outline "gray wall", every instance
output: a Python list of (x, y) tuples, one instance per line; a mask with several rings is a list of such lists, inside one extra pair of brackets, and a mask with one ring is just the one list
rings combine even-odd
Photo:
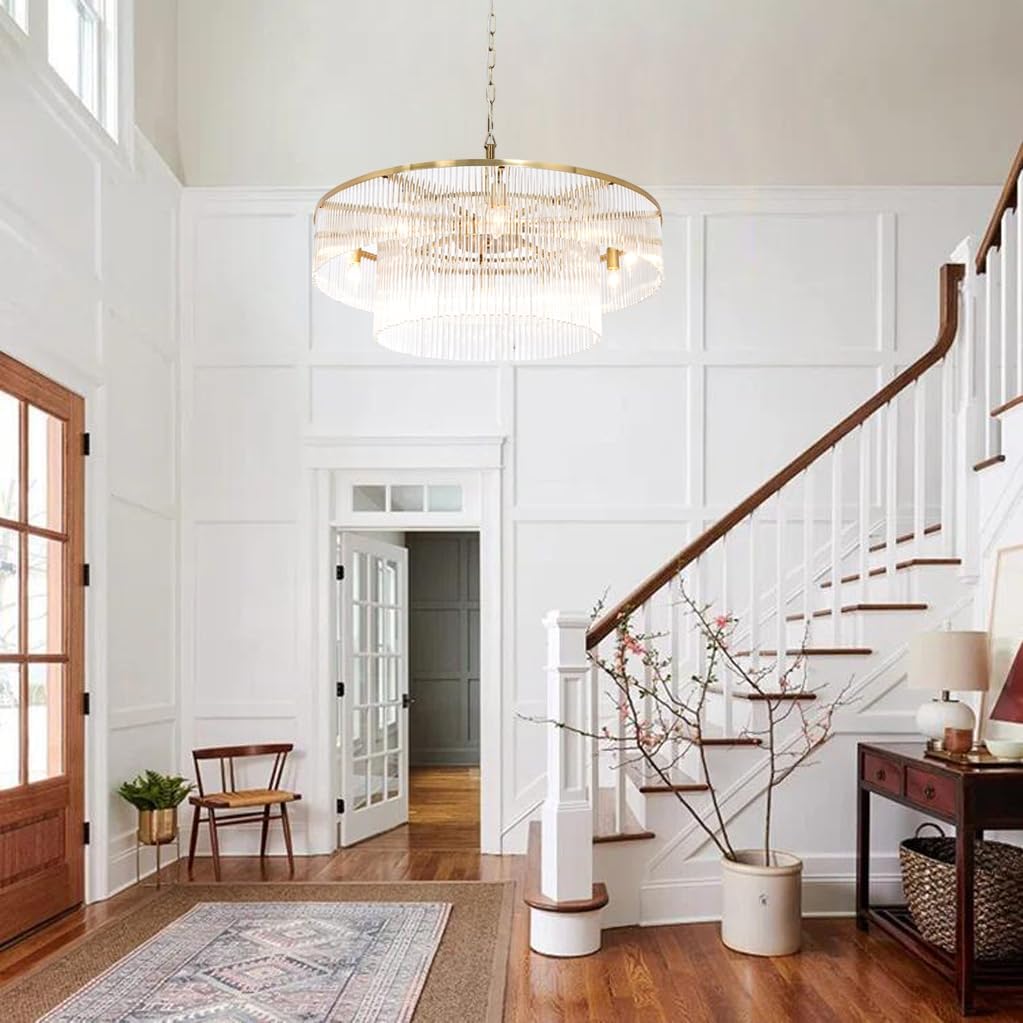
[(476, 533), (409, 533), (405, 535), (409, 554), (410, 692), (415, 701), (411, 707), (410, 744), (412, 764), (478, 765), (479, 759), (479, 539)]

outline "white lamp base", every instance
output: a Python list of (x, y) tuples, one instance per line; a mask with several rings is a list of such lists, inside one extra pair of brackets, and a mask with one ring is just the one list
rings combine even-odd
[(916, 715), (917, 730), (928, 739), (930, 748), (943, 749), (945, 729), (949, 728), (973, 731), (975, 727), (975, 715), (970, 707), (959, 701), (949, 699), (946, 692), (940, 699), (934, 699), (921, 705)]

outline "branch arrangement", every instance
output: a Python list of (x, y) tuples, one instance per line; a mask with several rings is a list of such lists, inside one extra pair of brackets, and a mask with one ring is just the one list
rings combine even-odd
[[(791, 661), (784, 650), (769, 662), (758, 666), (732, 649), (739, 621), (729, 613), (714, 615), (710, 605), (697, 604), (681, 585), (678, 599), (693, 621), (704, 650), (703, 665), (684, 682), (672, 678), (672, 660), (657, 647), (666, 634), (634, 631), (629, 616), (623, 616), (617, 624), (610, 656), (590, 655), (610, 684), (605, 691), (617, 712), (617, 729), (602, 726), (597, 734), (564, 722), (544, 721), (606, 745), (608, 753), (618, 753), (618, 771), (638, 762), (671, 790), (681, 806), (727, 859), (737, 859), (704, 743), (704, 712), (709, 694), (723, 692), (722, 676), (731, 675), (732, 687), (754, 696), (765, 710), (767, 724), (743, 730), (738, 737), (758, 739), (768, 761), (762, 836), (764, 863), (771, 863), (771, 837), (775, 790), (799, 768), (810, 763), (814, 754), (832, 737), (834, 714), (848, 702), (851, 678), (832, 701), (824, 704), (806, 698), (819, 692), (809, 688), (806, 664), (806, 634)], [(682, 762), (695, 753), (699, 758), (710, 804), (710, 814), (703, 813), (694, 803), (692, 794), (674, 788), (675, 771)], [(594, 610), (594, 618), (602, 612), (602, 601)], [(794, 722), (795, 728), (782, 728), (788, 722)]]

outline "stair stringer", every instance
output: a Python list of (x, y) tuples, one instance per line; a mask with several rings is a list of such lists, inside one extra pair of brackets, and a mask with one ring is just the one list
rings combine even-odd
[[(705, 833), (667, 793), (643, 796), (647, 800), (658, 800), (666, 812), (648, 814), (649, 825), (659, 837), (645, 843), (614, 843), (594, 848), (594, 877), (606, 882), (611, 900), (605, 911), (603, 926), (647, 925), (717, 919), (719, 869), (716, 858), (696, 860), (696, 855), (711, 844)], [(903, 688), (908, 640), (886, 654), (880, 651), (871, 658), (875, 663), (854, 680), (847, 698), (855, 703), (836, 714), (835, 736), (852, 739), (881, 738), (891, 741), (919, 741), (913, 719), (920, 699)], [(731, 780), (719, 798), (724, 818), (730, 824), (762, 797), (766, 789), (766, 757), (755, 748), (732, 749), (729, 756), (750, 758), (750, 765)], [(960, 596), (917, 623), (922, 628), (934, 628), (949, 621), (959, 627), (971, 627), (977, 588), (973, 581), (962, 581)], [(807, 865), (816, 876), (807, 879), (849, 886), (851, 879), (850, 865), (843, 861), (833, 879), (826, 872), (834, 866), (811, 856)], [(905, 693), (904, 706), (878, 711), (879, 703), (894, 692)], [(713, 810), (708, 796), (700, 795), (691, 802), (706, 821)], [(779, 749), (791, 749), (799, 739), (795, 730), (781, 742)], [(668, 820), (685, 814), (683, 826), (671, 834)], [(896, 888), (897, 860), (893, 859), (886, 874)], [(820, 913), (834, 915), (836, 906), (820, 906)], [(813, 894), (808, 891), (808, 912), (814, 912)], [(828, 743), (819, 756), (826, 757), (834, 743)], [(678, 864), (694, 865), (692, 869), (679, 871)], [(820, 717), (820, 711), (808, 714), (811, 721)], [(828, 700), (828, 691), (821, 692), (821, 701)], [(783, 837), (775, 843), (785, 848)]]

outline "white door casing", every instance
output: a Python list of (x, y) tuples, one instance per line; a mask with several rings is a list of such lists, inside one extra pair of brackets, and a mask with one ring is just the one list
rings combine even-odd
[(358, 534), (341, 533), (341, 564), (345, 570), (339, 584), (339, 660), (344, 694), (339, 696), (340, 756), (343, 803), (339, 808), (340, 845), (349, 846), (408, 821), (408, 574), (406, 549)]

